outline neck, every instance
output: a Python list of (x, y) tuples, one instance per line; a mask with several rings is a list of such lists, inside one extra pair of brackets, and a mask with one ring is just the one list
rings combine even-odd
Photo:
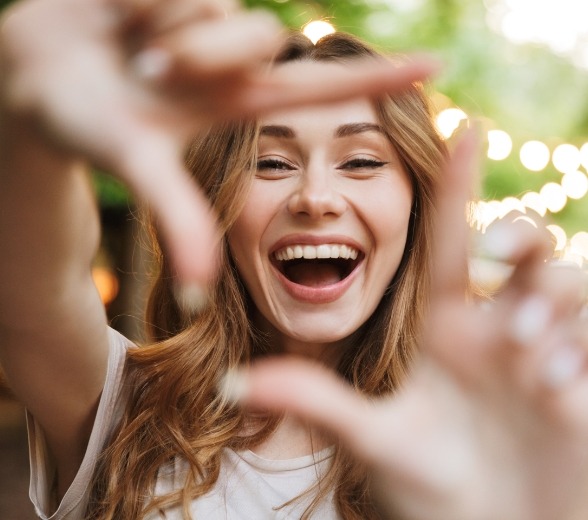
[(261, 457), (272, 460), (282, 460), (300, 457), (318, 452), (333, 444), (333, 440), (329, 438), (309, 425), (308, 423), (290, 415), (285, 415), (281, 420), (277, 428), (269, 437), (259, 444), (250, 450)]
[(342, 355), (345, 351), (353, 342), (353, 336), (333, 341), (316, 341), (312, 339), (300, 338), (293, 335), (289, 335), (278, 330), (275, 327), (262, 317), (258, 317), (255, 321), (257, 326), (261, 333), (266, 339), (270, 352), (276, 354), (284, 354), (309, 359), (333, 368), (336, 367)]

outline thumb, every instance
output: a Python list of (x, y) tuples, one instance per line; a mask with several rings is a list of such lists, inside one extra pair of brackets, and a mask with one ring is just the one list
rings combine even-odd
[(367, 433), (371, 430), (376, 418), (375, 409), (369, 401), (361, 396), (335, 374), (324, 367), (310, 362), (292, 358), (290, 359), (270, 359), (254, 363), (246, 372), (228, 373), (221, 386), (222, 391), (230, 398), (246, 406), (267, 409), (271, 411), (285, 411), (307, 420), (338, 436), (353, 451), (369, 463), (371, 458)]

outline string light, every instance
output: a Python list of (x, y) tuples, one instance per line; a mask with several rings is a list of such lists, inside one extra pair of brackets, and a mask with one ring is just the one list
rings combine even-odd
[(567, 235), (564, 229), (559, 226), (555, 224), (551, 224), (546, 226), (546, 228), (554, 237), (556, 241), (555, 247), (555, 251), (562, 251), (565, 247), (567, 243)]
[(575, 171), (581, 166), (581, 157), (580, 150), (575, 146), (571, 144), (561, 144), (554, 149), (552, 156), (552, 161), (555, 168), (562, 173), (567, 173), (571, 171)]
[(567, 201), (567, 197), (561, 185), (557, 184), (553, 182), (549, 182), (542, 187), (539, 193), (548, 210), (552, 213), (556, 213), (562, 210), (565, 206)]
[(528, 141), (521, 146), (520, 153), (520, 159), (523, 165), (530, 171), (541, 171), (546, 167), (550, 159), (550, 151), (546, 144), (540, 141)]
[[(578, 169), (583, 166), (588, 171), (588, 141), (580, 147), (567, 143), (560, 144), (551, 151), (545, 142), (537, 140), (524, 142), (519, 151), (520, 161), (527, 170), (534, 172), (542, 171), (552, 161), (554, 168), (563, 174), (560, 182), (547, 182), (538, 192), (532, 191), (526, 192), (521, 197), (508, 196), (501, 200), (480, 200), (469, 204), (470, 225), (483, 234), (496, 220), (500, 220), (513, 210), (521, 214), (516, 219), (523, 219), (536, 226), (542, 224), (535, 221), (533, 215), (545, 216), (548, 211), (553, 214), (560, 212), (566, 205), (569, 199), (580, 200), (588, 194), (588, 175)], [(560, 259), (576, 263), (581, 267), (588, 265), (588, 232), (582, 232), (573, 236), (573, 244), (564, 231), (559, 225), (551, 224), (546, 227), (554, 237), (555, 249)], [(512, 152), (513, 142), (509, 134), (503, 130), (489, 130), (487, 155), (490, 160), (505, 160)], [(450, 138), (468, 116), (463, 110), (456, 108), (450, 108), (440, 111), (436, 118), (436, 125), (443, 137)]]
[(312, 21), (305, 25), (302, 31), (305, 36), (312, 41), (313, 44), (316, 44), (319, 39), (329, 34), (336, 32), (336, 31), (333, 25), (325, 21), (321, 20), (315, 20), (317, 21)]
[(493, 160), (504, 160), (510, 155), (513, 145), (512, 140), (508, 133), (502, 130), (490, 130), (488, 133), (488, 148), (487, 157)]
[(588, 179), (585, 174), (579, 171), (570, 171), (562, 177), (561, 185), (567, 196), (572, 199), (580, 199), (584, 197), (588, 191)]
[(531, 209), (540, 215), (545, 216), (547, 208), (543, 200), (540, 195), (536, 192), (526, 192), (521, 198), (521, 202), (528, 208)]
[(442, 111), (437, 115), (436, 122), (437, 127), (442, 136), (447, 139), (451, 137), (462, 121), (469, 119), (467, 115), (463, 110), (456, 108), (449, 108)]
[(588, 170), (588, 143), (585, 143), (580, 149), (580, 151), (581, 163), (584, 168)]
[(570, 240), (570, 252), (581, 256), (585, 259), (588, 259), (588, 232), (581, 231), (572, 236)]
[(503, 216), (507, 214), (512, 211), (517, 211), (521, 213), (525, 213), (525, 206), (522, 201), (514, 197), (510, 196), (505, 198), (501, 201)]

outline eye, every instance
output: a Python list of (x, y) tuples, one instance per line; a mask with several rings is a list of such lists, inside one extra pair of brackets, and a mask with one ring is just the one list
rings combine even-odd
[(370, 169), (375, 169), (380, 168), (390, 163), (369, 158), (356, 158), (349, 160), (340, 166), (338, 169), (347, 170)]
[(257, 164), (257, 172), (256, 177), (261, 179), (272, 180), (277, 180), (290, 177), (295, 172), (296, 168), (292, 163), (279, 157), (267, 157), (258, 159)]
[(257, 170), (260, 171), (283, 170), (288, 171), (295, 169), (290, 164), (282, 160), (275, 158), (267, 158), (258, 160), (257, 165)]

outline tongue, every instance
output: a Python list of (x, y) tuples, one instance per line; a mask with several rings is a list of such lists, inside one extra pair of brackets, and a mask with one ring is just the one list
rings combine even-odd
[(312, 287), (321, 287), (331, 285), (340, 281), (341, 277), (339, 268), (333, 264), (302, 263), (289, 266), (286, 273), (287, 277), (296, 284)]

